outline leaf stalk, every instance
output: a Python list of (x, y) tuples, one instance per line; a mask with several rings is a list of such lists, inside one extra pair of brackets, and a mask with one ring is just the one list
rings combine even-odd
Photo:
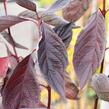
[[(16, 57), (18, 57), (17, 52), (15, 46), (15, 44), (13, 38), (11, 34), (11, 32), (10, 28), (8, 28), (8, 32), (10, 37), (10, 39), (12, 42), (12, 46)], [(7, 0), (4, 0), (4, 5), (5, 15), (7, 16), (8, 15), (7, 12)]]
[(50, 109), (51, 107), (51, 87), (49, 85), (47, 89), (48, 89), (48, 105), (47, 109)]

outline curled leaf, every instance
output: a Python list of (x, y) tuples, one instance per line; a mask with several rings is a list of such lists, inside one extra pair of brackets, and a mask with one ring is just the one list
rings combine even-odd
[(27, 21), (27, 19), (22, 18), (15, 16), (0, 16), (0, 32), (1, 32), (6, 29), (12, 26), (22, 22)]
[(109, 101), (109, 77), (108, 77), (104, 74), (98, 74), (100, 75), (97, 74), (93, 76), (91, 83), (91, 85), (94, 90), (99, 98), (106, 101)]
[(74, 22), (78, 20), (85, 12), (89, 7), (89, 0), (71, 0), (69, 4), (63, 9), (63, 17), (67, 20), (71, 22)]
[(65, 95), (64, 90), (65, 86), (64, 77), (64, 73), (62, 72), (64, 72), (67, 65), (67, 56), (66, 49), (62, 41), (59, 37), (47, 24), (43, 23), (42, 23), (41, 27), (42, 31), (42, 38), (39, 44), (38, 56), (38, 60), (40, 68), (42, 72), (42, 73), (50, 86), (52, 86), (64, 99)]
[(83, 30), (78, 37), (77, 40), (75, 47), (73, 61), (75, 71), (78, 78), (80, 82), (80, 87), (83, 88), (86, 83), (91, 79), (92, 75), (95, 71), (100, 65), (102, 61), (104, 55), (105, 49), (105, 21), (103, 16), (101, 12), (99, 11), (96, 12), (90, 17), (88, 22), (84, 29)]
[(71, 23), (67, 23), (69, 24), (65, 24), (61, 25), (63, 24), (60, 25), (55, 27), (54, 29), (55, 33), (57, 33), (60, 38), (61, 38), (64, 43), (66, 47), (68, 47), (71, 41), (72, 37), (72, 32), (73, 24)]
[(28, 56), (22, 61), (18, 64), (12, 75), (8, 81), (7, 82), (4, 88), (2, 93), (3, 103), (3, 109), (9, 109), (26, 108), (36, 108), (40, 107), (39, 95), (40, 93), (39, 85), (37, 83), (35, 78), (33, 66), (33, 62), (30, 56), (32, 55), (30, 55)]
[[(55, 26), (61, 25), (68, 24), (68, 21), (67, 21), (53, 13), (48, 13), (44, 11), (39, 11), (38, 14), (41, 19), (48, 24)], [(23, 12), (18, 15), (26, 18), (31, 18), (35, 20), (37, 19), (37, 17), (36, 13), (28, 10), (27, 10)]]
[(21, 6), (32, 11), (35, 11), (36, 13), (36, 4), (29, 0), (15, 0), (16, 3)]
[(56, 0), (52, 5), (47, 11), (48, 12), (54, 12), (63, 8), (67, 5), (69, 5), (67, 4), (71, 1), (69, 0)]
[(14, 41), (14, 45), (13, 43), (8, 32), (7, 31), (3, 31), (2, 33), (1, 31), (1, 35), (5, 38), (3, 39), (7, 40), (7, 42), (16, 47), (19, 48), (27, 50), (29, 49), (27, 48), (22, 45), (21, 45), (13, 40)]
[(78, 96), (77, 98), (79, 91), (79, 90), (76, 85), (72, 82), (68, 74), (66, 72), (65, 75), (65, 93), (67, 98), (70, 99), (78, 99)]

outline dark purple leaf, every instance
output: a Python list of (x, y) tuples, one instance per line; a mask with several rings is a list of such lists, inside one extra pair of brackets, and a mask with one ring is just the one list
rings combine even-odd
[(36, 12), (36, 4), (29, 0), (15, 0), (16, 3), (21, 6), (25, 8)]
[(59, 25), (66, 24), (69, 22), (65, 20), (61, 17), (60, 17), (53, 13), (49, 13), (44, 11), (40, 11), (39, 14), (39, 15), (42, 19), (42, 20), (48, 24), (55, 26)]
[(27, 21), (27, 19), (25, 19), (15, 16), (1, 16), (0, 19), (0, 32), (1, 32), (6, 29), (12, 26), (21, 22)]
[(105, 47), (105, 21), (103, 16), (101, 12), (99, 11), (98, 11), (94, 13), (90, 18), (87, 24), (83, 30), (78, 37), (75, 47), (74, 54), (74, 61), (73, 59), (74, 67), (75, 71), (80, 82), (80, 87), (83, 88), (86, 83), (91, 79), (92, 75), (95, 71), (100, 65), (102, 61), (104, 55)]
[(22, 61), (18, 64), (12, 75), (8, 81), (7, 82), (4, 88), (2, 94), (3, 100), (2, 104), (3, 102), (3, 109), (12, 109), (29, 108), (35, 108), (40, 107), (41, 103), (40, 104), (39, 97), (40, 91), (39, 86), (36, 81), (36, 79), (34, 73), (33, 62), (30, 56), (30, 55), (28, 56)]
[(27, 48), (22, 45), (21, 45), (13, 40), (14, 41), (14, 45), (13, 44), (13, 43), (8, 32), (7, 31), (3, 31), (2, 33), (1, 31), (1, 34), (7, 42), (14, 46), (16, 47), (19, 48), (28, 50), (28, 48)]
[(90, 5), (89, 0), (71, 0), (69, 4), (63, 9), (63, 17), (67, 20), (71, 22), (75, 22), (76, 21), (86, 12), (89, 7), (89, 3)]
[[(68, 24), (68, 21), (67, 21), (53, 13), (48, 13), (44, 11), (39, 11), (38, 14), (41, 19), (48, 24), (55, 26)], [(35, 20), (37, 19), (37, 17), (36, 13), (32, 11), (27, 10), (23, 12), (18, 15), (26, 18), (31, 18)]]
[(72, 37), (72, 27), (73, 27), (72, 23), (68, 23), (70, 24), (65, 24), (57, 26), (54, 28), (55, 33), (57, 33), (60, 38), (61, 38), (64, 43), (66, 47), (68, 47), (71, 41)]
[(69, 4), (70, 0), (56, 0), (53, 4), (47, 11), (50, 12), (54, 12), (63, 8), (67, 5)]
[(89, 0), (71, 0), (69, 4), (63, 9), (63, 17), (67, 20), (71, 22), (74, 22), (78, 20), (86, 11), (89, 7), (89, 3), (90, 5)]
[(62, 72), (64, 72), (67, 65), (67, 56), (66, 49), (62, 41), (59, 37), (47, 24), (43, 23), (42, 24), (41, 26), (42, 30), (42, 38), (39, 44), (38, 57), (39, 65), (43, 75), (44, 75), (45, 79), (47, 80), (49, 85), (53, 87), (62, 97), (65, 97), (64, 89), (65, 87), (64, 77), (64, 73)]

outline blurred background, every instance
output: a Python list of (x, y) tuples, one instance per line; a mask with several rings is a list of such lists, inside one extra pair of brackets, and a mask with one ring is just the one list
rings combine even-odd
[[(37, 45), (38, 37), (38, 33), (36, 25), (30, 22), (23, 22), (25, 23), (21, 23), (12, 27), (11, 26), (12, 35), (16, 42), (23, 45), (28, 48), (30, 49), (28, 50), (17, 49), (17, 51), (18, 55), (24, 57), (28, 55)], [(79, 95), (80, 97), (80, 99), (76, 101), (77, 100), (74, 100), (62, 101), (58, 95), (52, 90), (52, 109), (89, 109), (93, 109), (94, 101), (95, 97), (95, 93), (88, 85), (87, 87), (89, 88), (84, 88), (83, 91), (81, 91)], [(73, 37), (71, 42), (68, 48), (67, 53), (68, 51), (69, 64), (66, 70), (71, 75), (72, 81), (76, 83), (78, 86), (78, 82), (73, 68), (72, 61), (73, 54), (74, 50), (74, 46), (78, 35), (87, 21), (90, 15), (98, 9), (96, 8), (102, 8), (102, 0), (90, 0), (90, 6), (88, 10), (85, 13), (76, 23), (76, 25), (78, 25), (82, 27), (78, 29), (73, 29)], [(25, 10), (25, 9), (21, 7), (16, 4), (12, 0), (8, 3), (7, 7), (9, 16), (10, 15), (17, 15), (21, 12)], [(41, 8), (47, 8), (55, 1), (53, 0), (37, 0), (37, 3), (38, 7)], [(0, 34), (0, 57), (8, 56), (7, 55), (6, 48), (4, 44), (1, 42), (5, 41)], [(109, 75), (109, 50), (107, 50), (105, 55), (105, 66), (104, 73), (107, 75)], [(106, 16), (106, 29), (107, 29), (106, 33), (107, 43), (107, 47), (109, 47), (109, 12)], [(41, 94), (41, 98), (44, 103), (47, 104), (47, 92), (44, 88)], [(100, 109), (106, 109), (109, 107), (109, 103), (108, 102), (100, 101), (99, 103)], [(0, 16), (6, 15), (5, 14), (3, 4), (4, 3), (0, 2)], [(109, 0), (107, 0), (106, 7), (109, 8)], [(56, 13), (59, 14), (61, 17), (61, 12)], [(12, 50), (11, 46), (9, 44), (9, 48)], [(36, 2), (35, 0), (34, 0), (35, 4)]]

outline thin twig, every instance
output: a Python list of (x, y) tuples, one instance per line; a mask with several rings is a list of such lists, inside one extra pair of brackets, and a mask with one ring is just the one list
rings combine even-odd
[(41, 86), (45, 88), (46, 90), (47, 88), (48, 94), (48, 102), (47, 109), (50, 109), (51, 107), (51, 87), (50, 86), (46, 86), (42, 84), (38, 84)]
[(103, 13), (104, 19), (106, 15), (106, 0), (103, 0), (103, 11), (102, 11)]
[[(11, 32), (10, 28), (8, 28), (8, 32), (10, 37), (11, 42), (12, 40), (12, 45), (15, 55), (18, 57), (15, 47), (15, 44), (13, 38), (11, 34)], [(4, 5), (5, 15), (7, 16), (8, 15), (7, 10), (7, 0), (4, 0)]]
[(109, 9), (107, 9), (106, 11), (106, 15), (109, 11)]
[(48, 87), (42, 84), (38, 84), (41, 86), (45, 88), (46, 89), (48, 89)]
[(97, 109), (98, 103), (98, 96), (95, 100), (94, 109)]
[[(102, 13), (105, 19), (106, 13), (106, 0), (103, 0), (103, 9), (101, 10), (100, 8), (100, 10)], [(105, 54), (104, 53), (104, 57), (102, 61), (101, 66), (100, 73), (103, 73), (104, 63), (105, 58)], [(100, 98), (96, 97), (94, 107), (94, 109), (97, 109), (98, 105), (98, 101), (99, 99)]]
[(52, 87), (48, 86), (48, 107), (46, 108), (50, 109), (51, 107), (51, 88)]

